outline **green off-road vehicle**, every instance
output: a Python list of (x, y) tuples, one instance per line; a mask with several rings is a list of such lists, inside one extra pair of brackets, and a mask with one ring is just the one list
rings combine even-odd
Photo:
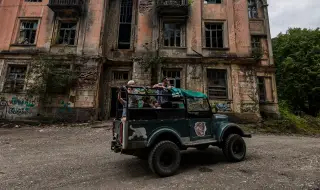
[[(237, 125), (228, 121), (228, 116), (213, 113), (207, 96), (203, 93), (187, 90), (175, 88), (165, 91), (168, 93), (159, 93), (159, 89), (125, 86), (118, 89), (122, 95), (123, 101), (117, 103), (117, 111), (116, 118), (113, 123), (113, 139), (111, 143), (111, 148), (114, 152), (119, 153), (137, 156), (139, 158), (148, 160), (149, 166), (152, 171), (162, 177), (173, 175), (179, 168), (181, 158), (180, 151), (192, 147), (202, 150), (206, 149), (211, 145), (221, 148), (227, 160), (234, 162), (242, 161), (245, 157), (246, 153), (246, 144), (242, 137), (251, 137), (251, 134), (245, 134), (243, 130)], [(160, 107), (154, 103), (161, 98), (167, 101), (164, 107)], [(123, 108), (126, 112), (126, 119), (122, 118)], [(128, 87), (130, 91), (128, 94)]]

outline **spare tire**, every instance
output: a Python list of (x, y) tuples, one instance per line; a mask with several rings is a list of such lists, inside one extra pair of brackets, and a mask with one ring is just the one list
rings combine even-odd
[(180, 150), (178, 146), (174, 143), (170, 141), (161, 141), (155, 145), (149, 154), (148, 161), (150, 169), (159, 176), (164, 177), (170, 176), (176, 173), (179, 168), (181, 159)]

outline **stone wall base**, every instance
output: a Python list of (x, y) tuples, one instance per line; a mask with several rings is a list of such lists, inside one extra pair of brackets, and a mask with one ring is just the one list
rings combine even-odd
[(231, 122), (233, 122), (239, 124), (248, 124), (259, 123), (261, 120), (261, 116), (259, 114), (255, 113), (225, 113), (225, 115), (228, 115), (230, 123)]

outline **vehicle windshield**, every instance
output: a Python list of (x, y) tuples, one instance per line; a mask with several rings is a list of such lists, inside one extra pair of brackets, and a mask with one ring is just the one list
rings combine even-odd
[(206, 100), (208, 99), (200, 98), (187, 98), (187, 108), (188, 112), (193, 112), (206, 111), (210, 111), (210, 106), (208, 101)]

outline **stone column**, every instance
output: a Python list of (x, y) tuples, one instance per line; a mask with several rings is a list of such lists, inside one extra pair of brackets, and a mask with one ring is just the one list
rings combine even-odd
[(265, 22), (264, 20), (265, 25), (265, 29), (267, 34), (267, 38), (269, 58), (269, 65), (274, 65), (273, 53), (271, 37), (270, 26), (269, 22), (268, 9), (268, 5), (264, 0), (262, 7), (263, 5), (264, 12)]
[(238, 65), (233, 64), (232, 66), (231, 64), (231, 75), (232, 91), (233, 109), (231, 110), (236, 113), (240, 113), (241, 111), (241, 103), (239, 79), (239, 75), (240, 69)]

